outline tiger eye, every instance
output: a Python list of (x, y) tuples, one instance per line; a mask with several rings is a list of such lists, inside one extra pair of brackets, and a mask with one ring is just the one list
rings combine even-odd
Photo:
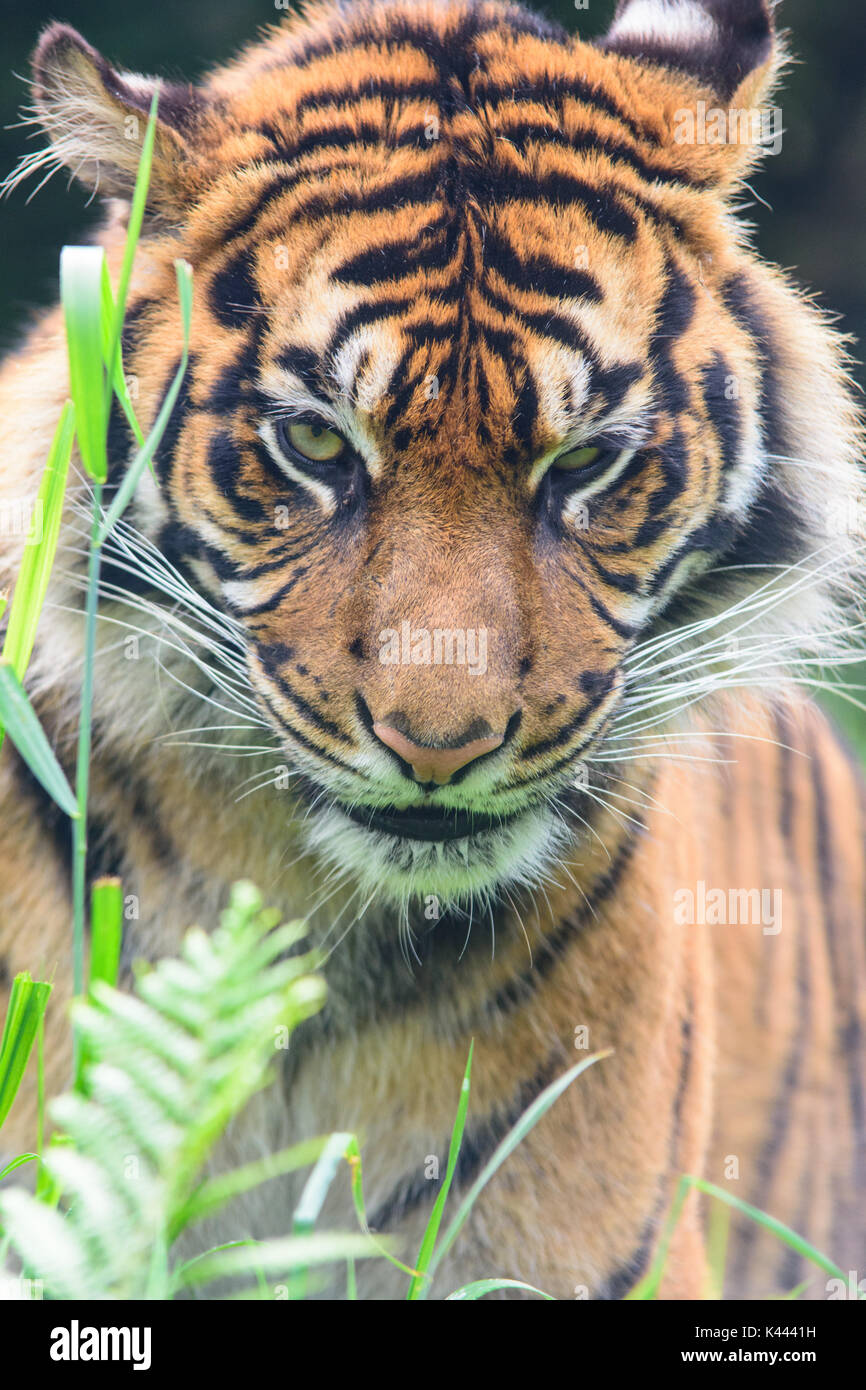
[(553, 465), (556, 469), (566, 471), (577, 471), (591, 466), (598, 460), (602, 452), (600, 448), (589, 446), (571, 451), (559, 457)]
[(326, 462), (335, 461), (345, 450), (346, 444), (341, 436), (324, 425), (313, 423), (295, 423), (286, 425), (285, 431), (288, 442), (297, 453), (306, 458), (316, 462)]

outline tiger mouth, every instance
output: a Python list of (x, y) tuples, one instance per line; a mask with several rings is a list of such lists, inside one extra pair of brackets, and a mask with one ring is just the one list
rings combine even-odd
[(426, 808), (412, 807), (404, 810), (340, 805), (340, 810), (352, 820), (368, 829), (382, 832), (396, 837), (431, 842), (448, 842), (471, 837), (485, 831), (501, 828), (515, 818), (513, 814), (490, 815), (451, 808), (430, 807)]

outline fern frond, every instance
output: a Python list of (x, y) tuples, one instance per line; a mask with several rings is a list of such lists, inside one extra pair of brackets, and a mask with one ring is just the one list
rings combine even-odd
[(181, 1231), (258, 1181), (312, 1162), (328, 1141), (309, 1141), (259, 1164), (214, 1179), (203, 1176), (206, 1165), (227, 1125), (272, 1077), (277, 1045), (322, 1004), (325, 984), (312, 972), (314, 958), (298, 953), (302, 924), (280, 925), (251, 884), (237, 884), (219, 928), (211, 934), (195, 928), (185, 936), (181, 958), (164, 960), (138, 977), (133, 995), (96, 983), (90, 1001), (77, 1000), (72, 1013), (86, 1059), (80, 1089), (56, 1099), (50, 1111), (64, 1138), (45, 1153), (46, 1189), (64, 1194), (58, 1208), (17, 1187), (0, 1192), (0, 1222), (26, 1276), (39, 1281), (47, 1299), (169, 1299), (182, 1287), (262, 1269), (284, 1271), (376, 1253), (367, 1236), (299, 1236), (203, 1253), (199, 1261), (173, 1267), (170, 1247)]

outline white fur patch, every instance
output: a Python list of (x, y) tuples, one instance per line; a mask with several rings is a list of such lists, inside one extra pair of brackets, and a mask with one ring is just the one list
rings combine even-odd
[(717, 40), (717, 30), (712, 18), (694, 0), (634, 0), (611, 27), (610, 37), (614, 39), (633, 38), (665, 42), (673, 48), (683, 48), (698, 43)]
[(533, 809), (498, 828), (449, 842), (427, 842), (394, 836), (358, 825), (336, 807), (313, 813), (304, 826), (308, 847), (338, 871), (347, 871), (359, 887), (361, 900), (404, 906), (413, 898), (437, 897), (441, 909), (467, 906), (471, 900), (484, 899), (498, 887), (520, 886), (537, 887), (543, 880), (552, 861), (569, 846), (571, 838), (563, 823), (546, 809)]

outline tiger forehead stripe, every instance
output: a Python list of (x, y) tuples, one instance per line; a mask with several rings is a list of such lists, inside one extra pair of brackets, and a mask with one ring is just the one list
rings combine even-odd
[[(325, 393), (345, 396), (368, 415), (381, 407), (398, 446), (408, 441), (405, 422), (413, 400), (432, 391), (488, 391), (493, 359), (507, 354), (516, 446), (537, 456), (546, 433), (570, 427), (568, 384), (588, 365), (595, 419), (646, 404), (633, 396), (643, 344), (594, 316), (622, 248), (643, 246), (661, 233), (681, 244), (711, 177), (676, 148), (659, 142), (659, 113), (631, 101), (602, 57), (588, 50), (576, 75), (571, 42), (559, 28), (519, 17), (503, 31), (500, 11), (481, 6), (356, 7), (343, 19), (331, 12), (320, 38), (311, 40), (292, 30), (268, 44), (251, 84), (249, 62), (225, 70), (210, 81), (210, 91), (265, 141), (235, 175), (254, 179), (259, 192), (233, 220), (209, 300), (221, 325), (237, 327), (246, 312), (263, 317), (279, 312), (260, 275), (266, 237), (283, 238), (287, 249), (286, 286), (311, 264), (309, 253), (328, 239), (332, 250), (294, 309), (293, 335), (314, 349)], [(543, 374), (555, 358), (554, 381)]]

